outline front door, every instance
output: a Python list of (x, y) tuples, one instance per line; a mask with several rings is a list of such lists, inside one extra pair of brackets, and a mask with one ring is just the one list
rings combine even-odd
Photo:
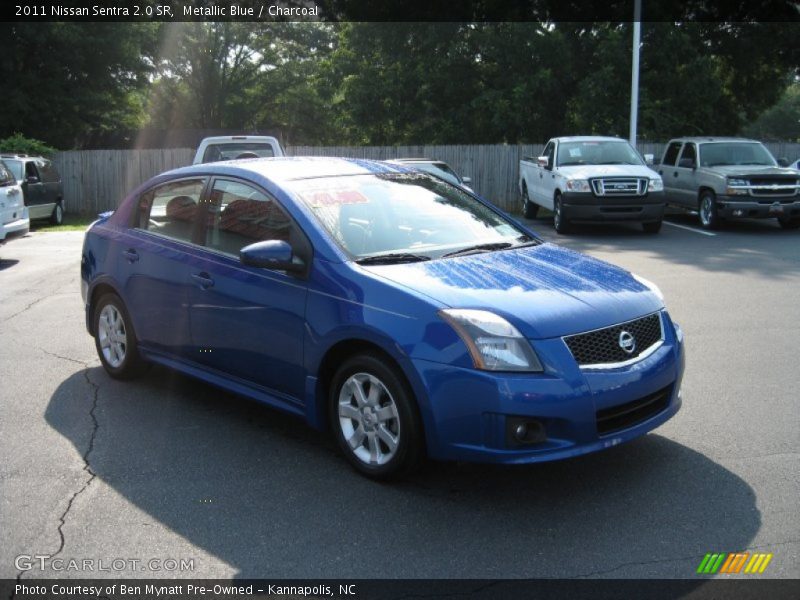
[(199, 252), (190, 274), (193, 282), (190, 304), (192, 337), (195, 350), (195, 360), (212, 369), (294, 399), (302, 399), (304, 390), (303, 344), (307, 287), (304, 279), (288, 273), (241, 265), (238, 257), (241, 247), (263, 240), (285, 240), (291, 244), (296, 254), (310, 260), (309, 246), (302, 233), (277, 202), (263, 191), (250, 184), (233, 179), (220, 178), (213, 180), (210, 196), (202, 208), (206, 228), (203, 251)]

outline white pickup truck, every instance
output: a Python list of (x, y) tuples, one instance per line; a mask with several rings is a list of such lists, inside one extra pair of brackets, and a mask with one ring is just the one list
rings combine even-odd
[(624, 139), (613, 137), (555, 137), (547, 143), (541, 157), (524, 157), (520, 162), (519, 188), (524, 216), (534, 219), (540, 206), (553, 211), (555, 228), (558, 233), (568, 233), (571, 223), (586, 222), (618, 222), (627, 221), (640, 222), (645, 232), (657, 233), (661, 227), (665, 205), (662, 180), (659, 174), (649, 168), (636, 150)]
[(213, 162), (243, 158), (280, 157), (285, 156), (284, 151), (277, 139), (270, 136), (254, 136), (239, 135), (235, 136), (220, 136), (203, 138), (194, 157), (193, 164)]

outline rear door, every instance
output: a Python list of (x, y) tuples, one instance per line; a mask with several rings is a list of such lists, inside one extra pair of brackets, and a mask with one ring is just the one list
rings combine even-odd
[(61, 201), (62, 192), (61, 191), (62, 187), (60, 175), (51, 160), (41, 159), (35, 162), (45, 189), (46, 203), (50, 205), (52, 209), (57, 202)]
[(696, 144), (692, 142), (686, 142), (683, 146), (676, 165), (673, 167), (674, 171), (673, 180), (673, 190), (674, 202), (679, 205), (686, 208), (693, 209), (697, 209), (697, 184), (696, 180), (697, 164), (697, 151)]
[(200, 199), (208, 178), (194, 177), (163, 183), (142, 194), (134, 213), (132, 227), (116, 242), (119, 246), (117, 273), (122, 286), (124, 299), (132, 319), (138, 340), (145, 349), (176, 357), (193, 357), (189, 322), (190, 314), (188, 306), (190, 289), (193, 282), (190, 277), (199, 245), (194, 241), (198, 238), (196, 218)]
[(661, 164), (658, 171), (662, 177), (666, 202), (676, 205), (679, 201), (677, 186), (678, 171), (675, 169), (682, 145), (681, 141), (672, 141), (668, 146)]

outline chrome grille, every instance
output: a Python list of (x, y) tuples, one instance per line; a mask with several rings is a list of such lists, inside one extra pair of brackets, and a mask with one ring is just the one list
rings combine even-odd
[(761, 177), (750, 179), (748, 188), (752, 196), (792, 196), (798, 194), (798, 183), (796, 180), (783, 178), (768, 178)]
[[(645, 317), (594, 331), (568, 336), (563, 338), (567, 346), (580, 366), (586, 368), (613, 368), (634, 362), (651, 353), (663, 342), (663, 325), (660, 313), (654, 313)], [(634, 349), (627, 353), (620, 342), (623, 332), (627, 332), (635, 342)]]
[(597, 178), (590, 180), (595, 195), (609, 197), (642, 196), (647, 192), (648, 178)]

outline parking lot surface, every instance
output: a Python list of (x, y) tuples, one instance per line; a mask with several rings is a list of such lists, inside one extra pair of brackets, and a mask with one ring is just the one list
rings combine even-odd
[[(333, 442), (290, 417), (158, 367), (136, 382), (115, 382), (103, 372), (86, 329), (79, 291), (80, 233), (35, 233), (0, 248), (0, 383), (2, 454), (0, 577), (137, 577), (448, 578), (625, 577), (691, 578), (707, 552), (766, 552), (775, 554), (763, 577), (800, 578), (800, 413), (798, 409), (800, 334), (800, 234), (781, 230), (774, 222), (741, 222), (711, 236), (699, 231), (693, 218), (677, 215), (656, 235), (643, 234), (637, 226), (584, 227), (571, 236), (555, 236), (548, 218), (526, 222), (546, 238), (623, 266), (660, 285), (671, 314), (686, 334), (687, 362), (681, 411), (660, 429), (634, 442), (579, 459), (514, 468), (432, 462), (410, 480), (386, 486), (358, 476), (337, 453)], [(95, 561), (95, 572), (26, 567), (23, 555)], [(115, 558), (120, 569), (97, 570), (99, 560), (108, 567)], [(167, 561), (191, 561), (184, 571)]]

